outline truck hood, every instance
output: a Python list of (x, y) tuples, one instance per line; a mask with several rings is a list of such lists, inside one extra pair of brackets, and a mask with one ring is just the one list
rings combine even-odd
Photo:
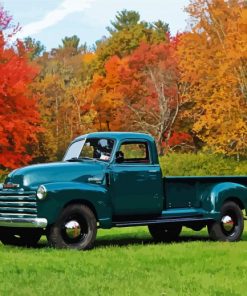
[(5, 181), (5, 183), (11, 182), (9, 183), (19, 184), (19, 187), (26, 189), (36, 189), (39, 185), (44, 184), (58, 182), (68, 182), (72, 181), (77, 182), (88, 182), (88, 178), (95, 176), (102, 178), (107, 164), (103, 162), (95, 161), (84, 161), (74, 162), (59, 162), (44, 164), (32, 165), (28, 166), (12, 171), (8, 176)]

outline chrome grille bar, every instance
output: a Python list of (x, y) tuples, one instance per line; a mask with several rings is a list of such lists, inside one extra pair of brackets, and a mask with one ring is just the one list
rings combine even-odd
[(11, 206), (16, 207), (32, 207), (36, 208), (37, 205), (36, 202), (20, 201), (0, 201), (0, 207), (6, 207), (8, 206), (13, 207)]
[(37, 217), (37, 204), (36, 199), (35, 192), (21, 192), (10, 190), (0, 190), (0, 217), (13, 218), (13, 217), (18, 218), (32, 218)]
[(37, 209), (36, 208), (32, 208), (16, 207), (0, 207), (0, 213), (5, 212), (13, 213), (17, 212), (28, 213), (37, 213)]
[(9, 218), (14, 217), (18, 217), (22, 218), (27, 217), (27, 218), (32, 217), (37, 217), (37, 215), (35, 214), (17, 213), (0, 213), (0, 217), (11, 217)]
[(0, 201), (16, 200), (20, 201), (18, 200), (23, 201), (36, 201), (36, 196), (34, 195), (29, 195), (31, 196), (25, 195), (14, 195), (10, 196), (2, 195), (0, 193)]

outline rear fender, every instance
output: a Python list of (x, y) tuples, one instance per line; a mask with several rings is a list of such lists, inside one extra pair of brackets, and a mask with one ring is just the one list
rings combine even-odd
[(247, 188), (243, 185), (237, 183), (229, 182), (224, 182), (216, 185), (206, 192), (203, 193), (201, 201), (202, 203), (202, 208), (207, 211), (211, 213), (212, 215), (215, 214), (215, 218), (216, 217), (220, 215), (220, 210), (223, 204), (228, 200), (235, 200), (239, 205), (243, 205), (243, 206), (246, 210), (247, 204)]

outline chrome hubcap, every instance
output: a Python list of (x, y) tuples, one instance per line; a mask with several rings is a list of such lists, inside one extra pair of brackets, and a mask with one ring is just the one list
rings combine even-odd
[(66, 234), (69, 239), (76, 239), (80, 237), (81, 233), (81, 229), (80, 224), (75, 220), (74, 220), (67, 222), (65, 225), (65, 230)]
[(226, 216), (223, 216), (221, 220), (222, 224), (223, 227), (226, 232), (231, 232), (233, 230), (234, 226), (234, 222), (232, 218), (228, 215), (224, 215)]

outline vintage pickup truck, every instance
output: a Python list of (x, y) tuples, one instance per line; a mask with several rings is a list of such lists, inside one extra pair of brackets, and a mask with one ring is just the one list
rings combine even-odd
[(155, 142), (149, 134), (122, 132), (100, 132), (83, 135), (72, 141), (62, 161), (53, 163), (33, 165), (15, 170), (9, 174), (0, 190), (0, 238), (3, 244), (32, 246), (36, 244), (42, 235), (46, 234), (50, 246), (84, 250), (92, 248), (95, 241), (98, 228), (108, 229), (114, 227), (121, 227), (147, 225), (154, 240), (161, 241), (177, 240), (183, 226), (199, 231), (207, 225), (210, 238), (214, 240), (227, 241), (231, 242), (240, 240), (244, 227), (243, 210), (247, 208), (247, 178), (238, 176), (220, 177), (162, 177)]

